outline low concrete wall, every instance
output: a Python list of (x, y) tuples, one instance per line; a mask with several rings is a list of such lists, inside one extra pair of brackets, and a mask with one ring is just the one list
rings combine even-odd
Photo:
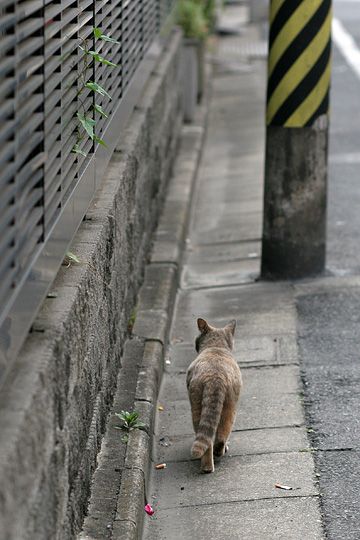
[(164, 196), (174, 157), (182, 121), (179, 78), (181, 36), (176, 31), (151, 77), (110, 164), (105, 180), (77, 234), (71, 250), (82, 262), (61, 269), (14, 366), (0, 395), (0, 540), (64, 540), (71, 539), (81, 527), (106, 418), (113, 396), (128, 324), (142, 276), (151, 237)]

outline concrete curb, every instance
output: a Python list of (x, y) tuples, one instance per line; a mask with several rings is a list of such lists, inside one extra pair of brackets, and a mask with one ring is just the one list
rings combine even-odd
[(112, 535), (113, 540), (133, 540), (141, 538), (144, 516), (144, 505), (152, 501), (148, 499), (147, 488), (149, 481), (153, 427), (157, 399), (163, 370), (167, 339), (169, 333), (179, 278), (179, 268), (181, 263), (182, 247), (186, 235), (193, 184), (196, 174), (204, 136), (206, 117), (206, 104), (199, 111), (197, 126), (184, 126), (179, 151), (164, 207), (155, 236), (151, 260), (146, 269), (144, 282), (140, 291), (138, 309), (133, 334), (146, 341), (136, 387), (134, 409), (138, 411), (145, 426), (146, 432), (137, 430), (130, 434), (125, 461), (126, 475), (120, 489), (117, 512)]
[[(140, 290), (132, 336), (126, 343), (114, 401), (103, 442), (93, 483), (89, 511), (78, 539), (96, 540), (107, 538), (115, 540), (133, 540), (141, 538), (145, 512), (144, 507), (148, 501), (147, 490), (150, 471), (153, 428), (157, 399), (163, 371), (167, 340), (170, 329), (176, 293), (178, 286), (183, 244), (186, 236), (190, 211), (191, 198), (204, 138), (207, 113), (207, 104), (205, 99), (204, 104), (198, 108), (196, 122), (190, 126), (183, 126), (179, 150), (163, 209), (155, 235), (151, 258), (146, 268), (143, 285)], [(113, 428), (120, 423), (114, 414), (123, 410), (138, 410), (141, 420), (145, 425), (144, 430), (131, 431), (126, 445), (121, 443), (121, 433)], [(102, 478), (108, 478), (109, 488), (104, 494)]]

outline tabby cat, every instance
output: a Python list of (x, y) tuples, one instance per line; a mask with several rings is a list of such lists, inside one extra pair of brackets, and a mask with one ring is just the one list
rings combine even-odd
[(189, 367), (186, 376), (187, 386), (191, 407), (193, 424), (196, 437), (191, 450), (192, 457), (201, 459), (201, 471), (209, 473), (214, 472), (214, 457), (222, 457), (228, 448), (227, 443), (236, 415), (236, 408), (242, 384), (242, 380), (240, 370), (232, 354), (236, 321), (232, 321), (222, 328), (216, 328), (209, 325), (204, 319), (198, 318), (197, 323), (200, 334), (196, 339), (196, 350), (199, 354)]

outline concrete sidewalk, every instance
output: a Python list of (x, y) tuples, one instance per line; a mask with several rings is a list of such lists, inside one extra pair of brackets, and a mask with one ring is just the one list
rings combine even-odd
[[(296, 313), (293, 286), (287, 283), (256, 282), (260, 264), (264, 138), (265, 60), (244, 58), (241, 53), (246, 49), (249, 55), (261, 50), (262, 44), (259, 30), (249, 27), (239, 36), (220, 39), (212, 84), (207, 137), (199, 170), (191, 222), (171, 333), (166, 367), (159, 398), (160, 409), (157, 413), (153, 454), (153, 463), (167, 463), (166, 469), (153, 470), (148, 499), (156, 511), (153, 517), (146, 517), (144, 540), (212, 539), (245, 540), (317, 540), (323, 538), (317, 483), (305, 425), (296, 338)], [(198, 462), (189, 460), (193, 432), (185, 382), (185, 370), (195, 356), (194, 343), (197, 316), (207, 318), (213, 325), (222, 325), (234, 317), (237, 321), (235, 354), (243, 373), (244, 387), (228, 453), (216, 467), (215, 474), (201, 475)], [(286, 491), (274, 487), (276, 483), (292, 486), (292, 490)]]

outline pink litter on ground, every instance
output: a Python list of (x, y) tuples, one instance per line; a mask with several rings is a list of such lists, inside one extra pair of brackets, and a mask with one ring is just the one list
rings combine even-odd
[(144, 508), (145, 512), (149, 515), (152, 516), (154, 513), (154, 511), (151, 505), (150, 504), (146, 504)]

